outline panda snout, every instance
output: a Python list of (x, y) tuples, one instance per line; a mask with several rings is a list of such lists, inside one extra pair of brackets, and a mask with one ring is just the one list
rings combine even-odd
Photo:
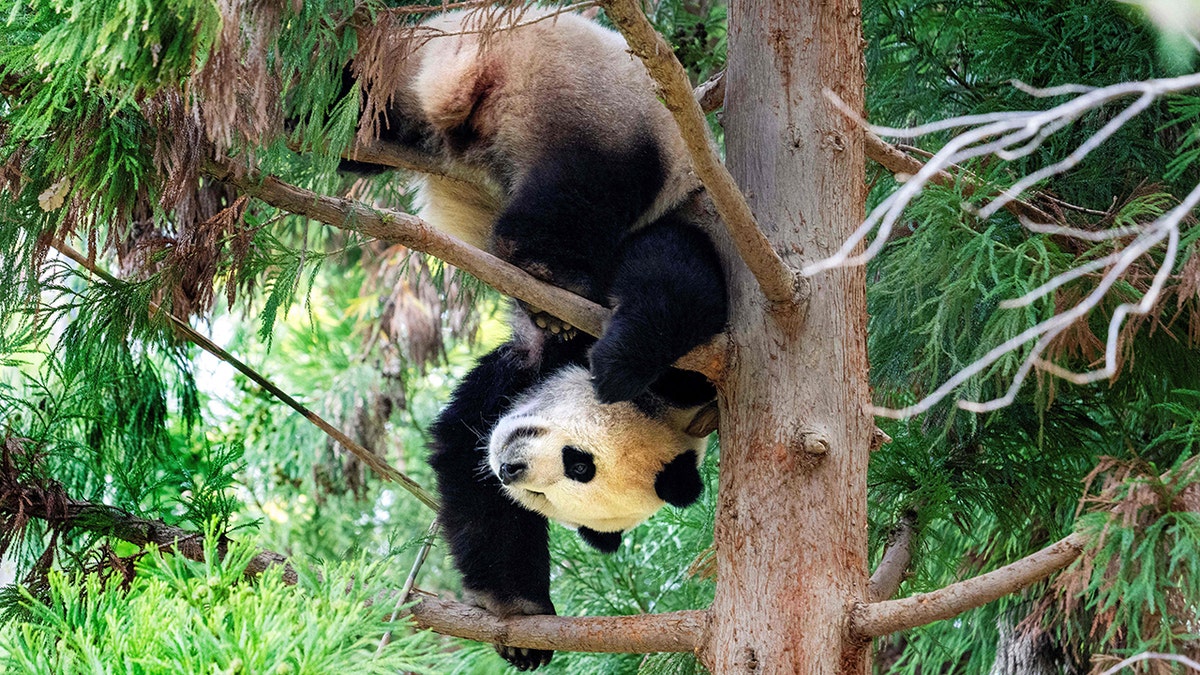
[(508, 485), (520, 479), (526, 473), (528, 466), (522, 462), (505, 462), (500, 464), (498, 473), (498, 477), (503, 485)]

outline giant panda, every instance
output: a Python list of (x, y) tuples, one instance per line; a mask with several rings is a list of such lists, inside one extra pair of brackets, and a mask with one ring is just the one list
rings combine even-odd
[[(589, 355), (593, 387), (600, 402), (628, 401), (639, 395), (677, 359), (722, 331), (728, 317), (725, 278), (718, 255), (708, 236), (692, 222), (698, 185), (674, 121), (656, 96), (652, 82), (619, 34), (577, 15), (532, 10), (511, 17), (499, 8), (443, 13), (356, 59), (350, 73), (361, 82), (367, 101), (361, 129), (375, 129), (379, 140), (418, 155), (435, 170), (421, 179), (417, 197), (420, 215), (435, 227), (511, 262), (537, 277), (614, 309), (613, 317)], [(570, 329), (535, 309), (526, 308), (551, 330)]]
[[(439, 520), (469, 601), (500, 616), (556, 613), (550, 595), (549, 519), (576, 529), (584, 541), (605, 553), (616, 551), (623, 532), (641, 523), (666, 503), (682, 508), (696, 501), (704, 488), (698, 468), (703, 458), (714, 389), (699, 374), (670, 369), (634, 400), (605, 404), (595, 399), (585, 361), (587, 338), (563, 341), (543, 332), (517, 330), (510, 340), (483, 357), (460, 383), (431, 428), (431, 461), (441, 498)], [(515, 648), (496, 644), (499, 654), (520, 670), (534, 669), (550, 661), (552, 651)]]
[[(367, 94), (362, 129), (375, 129), (379, 140), (420, 156), (433, 171), (421, 179), (417, 199), (420, 215), (434, 226), (521, 267), (533, 275), (615, 309), (599, 340), (577, 333), (531, 306), (514, 313), (514, 337), (482, 358), (458, 386), (431, 429), (431, 460), (442, 501), (438, 517), (465, 589), (475, 603), (499, 615), (555, 613), (549, 593), (548, 519), (575, 528), (586, 542), (605, 552), (617, 549), (621, 533), (646, 519), (665, 503), (683, 507), (699, 498), (704, 441), (694, 422), (716, 394), (703, 376), (670, 367), (679, 357), (723, 331), (727, 316), (725, 276), (713, 242), (693, 220), (699, 188), (671, 116), (657, 99), (654, 86), (619, 35), (577, 15), (526, 11), (512, 26), (481, 30), (494, 23), (488, 9), (442, 14), (375, 52), (360, 54), (350, 72)], [(546, 663), (553, 652), (496, 646), (501, 655), (523, 671)]]

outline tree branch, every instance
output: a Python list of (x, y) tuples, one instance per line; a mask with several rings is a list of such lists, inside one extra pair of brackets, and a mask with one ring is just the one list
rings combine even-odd
[[(163, 312), (175, 329), (193, 343), (230, 365), (294, 410), (333, 439), (385, 480), (397, 483), (428, 507), (436, 511), (439, 506), (436, 498), (415, 481), (393, 467), (382, 458), (348, 437), (341, 431), (272, 383), (252, 368), (191, 327), (187, 322), (167, 312)], [(61, 240), (55, 240), (50, 244), (53, 248), (94, 274), (103, 278), (110, 283), (119, 283), (118, 279), (102, 270), (87, 258)], [(160, 311), (160, 305), (150, 302), (151, 312)]]
[(689, 610), (658, 614), (592, 617), (560, 617), (551, 615), (517, 616), (502, 619), (476, 607), (436, 598), (425, 598), (413, 607), (412, 614), (418, 626), (443, 634), (484, 642), (536, 649), (617, 653), (691, 652), (702, 646), (708, 625), (708, 612), (704, 610)]
[[(58, 489), (23, 484), (6, 476), (0, 500), (0, 514), (7, 516), (34, 517), (61, 528), (76, 528), (125, 541), (140, 547), (155, 543), (163, 551), (174, 552), (190, 560), (204, 561), (204, 535), (157, 521), (140, 518), (116, 507), (69, 498)], [(283, 555), (269, 551), (262, 551), (253, 558), (246, 569), (247, 576), (253, 577), (276, 565), (284, 565), (283, 578), (287, 584), (296, 584), (297, 574)]]
[(708, 126), (683, 67), (675, 57), (672, 49), (650, 24), (636, 0), (601, 0), (598, 4), (604, 8), (609, 18), (625, 37), (632, 53), (640, 58), (659, 87), (664, 103), (678, 124), (694, 167), (718, 213), (728, 229), (740, 255), (758, 282), (768, 300), (777, 303), (796, 303), (801, 282), (797, 274), (784, 262), (760, 229), (750, 208), (736, 183), (717, 155), (709, 139)]
[(912, 543), (915, 532), (916, 518), (914, 513), (910, 512), (904, 515), (889, 538), (889, 543), (875, 571), (870, 578), (868, 588), (868, 597), (870, 602), (879, 602), (887, 600), (896, 594), (912, 560)]
[[(558, 317), (588, 334), (599, 336), (605, 323), (611, 316), (611, 311), (565, 290), (536, 279), (519, 268), (443, 233), (413, 215), (386, 209), (376, 209), (354, 200), (324, 196), (241, 167), (226, 159), (207, 162), (203, 170), (213, 177), (229, 184), (248, 195), (280, 209), (311, 218), (338, 228), (361, 233), (429, 254), (471, 274), (503, 294), (518, 298)], [(677, 366), (703, 373), (715, 382), (720, 380), (724, 361), (723, 336), (718, 336), (711, 342), (697, 348), (676, 362)]]
[(936, 591), (895, 600), (860, 604), (851, 614), (851, 631), (862, 637), (875, 637), (953, 617), (965, 611), (983, 605), (1035, 583), (1070, 564), (1079, 556), (1088, 540), (1084, 534), (1074, 533), (1050, 546), (994, 571), (952, 584)]
[[(864, 129), (865, 153), (868, 158), (876, 162), (894, 174), (916, 176), (926, 164), (904, 152), (895, 146), (886, 142), (869, 130)], [(1018, 218), (1038, 223), (1054, 223), (1057, 219), (1043, 210), (1025, 201), (1014, 199), (1005, 203), (1004, 208)], [(944, 170), (939, 170), (929, 178), (928, 183), (950, 188), (961, 181), (963, 194), (970, 196), (980, 187), (968, 177), (957, 178)]]

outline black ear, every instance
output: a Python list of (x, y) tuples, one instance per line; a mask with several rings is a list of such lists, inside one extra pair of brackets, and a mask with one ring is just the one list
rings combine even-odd
[(619, 548), (621, 541), (621, 532), (599, 532), (582, 526), (578, 528), (578, 533), (584, 541), (601, 552), (606, 553), (613, 553)]
[(703, 484), (697, 466), (697, 457), (695, 451), (689, 449), (664, 466), (655, 479), (655, 490), (658, 496), (667, 503), (677, 507), (688, 506), (699, 498), (703, 490)]

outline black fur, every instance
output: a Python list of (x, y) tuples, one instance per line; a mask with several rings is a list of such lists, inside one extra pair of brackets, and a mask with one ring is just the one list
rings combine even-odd
[(697, 457), (695, 452), (689, 450), (679, 455), (661, 470), (655, 480), (655, 489), (658, 496), (667, 503), (677, 507), (684, 507), (693, 503), (701, 496), (703, 489), (703, 483), (697, 467)]
[(728, 312), (725, 283), (718, 255), (705, 233), (671, 216), (667, 216), (631, 235), (623, 245), (609, 293), (616, 308), (613, 318), (591, 353), (591, 367), (597, 396), (603, 403), (632, 399), (645, 390), (677, 359), (723, 330)]
[(512, 399), (562, 365), (582, 361), (582, 346), (548, 339), (539, 358), (531, 359), (529, 351), (510, 341), (483, 357), (457, 388), (431, 428), (432, 444), (430, 462), (435, 472), (441, 499), (439, 518), (449, 549), (463, 578), (464, 588), (496, 603), (486, 609), (502, 614), (516, 612), (520, 606), (532, 607), (542, 614), (555, 612), (549, 596), (549, 559), (546, 517), (519, 506), (504, 494), (498, 479), (486, 467), (487, 436), (499, 418), (507, 411)]
[(599, 532), (586, 527), (579, 527), (577, 531), (581, 538), (590, 545), (601, 552), (610, 554), (616, 552), (620, 546), (621, 540), (621, 532)]
[(663, 183), (663, 171), (656, 143), (648, 140), (630, 149), (600, 148), (581, 142), (567, 142), (543, 149), (542, 157), (513, 188), (511, 198), (493, 226), (493, 247), (500, 256), (537, 277), (603, 304), (618, 263), (621, 244), (633, 223), (650, 205)]

